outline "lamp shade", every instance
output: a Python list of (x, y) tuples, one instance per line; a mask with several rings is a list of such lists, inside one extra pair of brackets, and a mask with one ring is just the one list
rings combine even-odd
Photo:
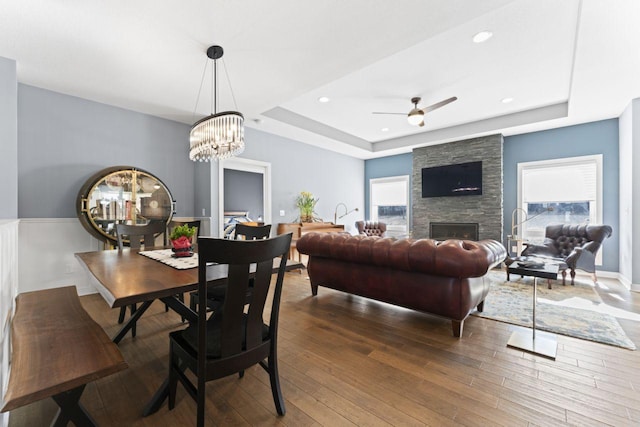
[(421, 110), (416, 108), (412, 110), (411, 110), (409, 114), (408, 115), (408, 120), (409, 124), (416, 126), (423, 122), (424, 118), (424, 112)]
[(242, 114), (238, 112), (228, 111), (210, 115), (200, 120), (194, 124), (190, 132), (190, 151), (189, 156), (192, 161), (206, 161), (224, 159), (237, 155), (243, 152), (245, 147), (244, 140), (244, 118)]

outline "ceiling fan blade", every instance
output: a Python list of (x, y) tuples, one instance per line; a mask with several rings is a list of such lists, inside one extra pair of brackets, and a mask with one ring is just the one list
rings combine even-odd
[(406, 116), (408, 114), (406, 113), (388, 112), (372, 112), (372, 114), (385, 114), (398, 115), (402, 115)]
[(424, 113), (427, 113), (439, 108), (440, 108), (448, 104), (457, 100), (458, 98), (455, 96), (439, 102), (429, 106), (421, 109)]

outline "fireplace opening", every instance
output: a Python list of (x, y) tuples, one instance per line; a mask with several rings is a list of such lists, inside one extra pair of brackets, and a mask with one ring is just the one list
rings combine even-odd
[(429, 227), (429, 234), (431, 239), (439, 240), (456, 239), (479, 241), (479, 227), (478, 223), (454, 223), (434, 222), (430, 222)]

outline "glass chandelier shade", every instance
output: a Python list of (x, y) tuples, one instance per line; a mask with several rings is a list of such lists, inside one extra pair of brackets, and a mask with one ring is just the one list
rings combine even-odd
[(243, 153), (245, 147), (244, 140), (244, 118), (242, 114), (236, 111), (217, 112), (217, 61), (223, 54), (223, 49), (219, 46), (211, 46), (207, 51), (207, 56), (214, 62), (212, 71), (213, 75), (212, 88), (212, 113), (193, 124), (190, 133), (190, 147), (189, 158), (194, 161), (206, 161), (224, 159)]
[(194, 124), (190, 132), (190, 151), (189, 156), (192, 161), (206, 161), (224, 159), (241, 154), (244, 150), (245, 146), (244, 141), (244, 118), (242, 113), (229, 111), (210, 115), (200, 120)]

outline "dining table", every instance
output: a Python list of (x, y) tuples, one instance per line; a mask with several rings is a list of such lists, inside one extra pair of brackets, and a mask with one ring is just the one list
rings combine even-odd
[[(197, 262), (192, 262), (192, 267), (175, 267), (143, 254), (139, 249), (115, 249), (90, 252), (75, 253), (75, 256), (86, 271), (93, 285), (110, 307), (117, 308), (140, 304), (126, 321), (112, 340), (117, 344), (121, 341), (155, 300), (160, 300), (189, 322), (197, 322), (197, 313), (184, 304), (177, 295), (197, 290), (198, 284), (198, 275)], [(225, 264), (209, 264), (207, 268), (207, 281), (210, 286), (225, 283), (229, 267)], [(286, 269), (287, 271), (305, 268), (302, 263), (288, 259)], [(164, 248), (150, 248), (150, 252), (168, 251)], [(274, 273), (279, 265), (279, 257), (274, 262)]]
[[(78, 253), (75, 256), (88, 273), (94, 286), (112, 309), (135, 304), (141, 304), (132, 314), (112, 340), (118, 344), (135, 325), (137, 321), (155, 300), (160, 300), (190, 322), (197, 322), (198, 315), (181, 301), (178, 295), (185, 292), (190, 292), (198, 289), (198, 273), (197, 262), (190, 262), (194, 267), (188, 268), (171, 266), (171, 259), (167, 263), (159, 261), (154, 253), (168, 250), (162, 248), (157, 249), (151, 248), (151, 253), (143, 254), (139, 249), (108, 250)], [(166, 378), (143, 410), (143, 416), (147, 416), (157, 411), (168, 395), (168, 378)], [(210, 263), (207, 267), (207, 282), (209, 286), (225, 283), (228, 273), (228, 265)], [(299, 261), (287, 260), (286, 271), (303, 269), (304, 265)], [(280, 263), (280, 258), (275, 258), (274, 263), (274, 274)]]

